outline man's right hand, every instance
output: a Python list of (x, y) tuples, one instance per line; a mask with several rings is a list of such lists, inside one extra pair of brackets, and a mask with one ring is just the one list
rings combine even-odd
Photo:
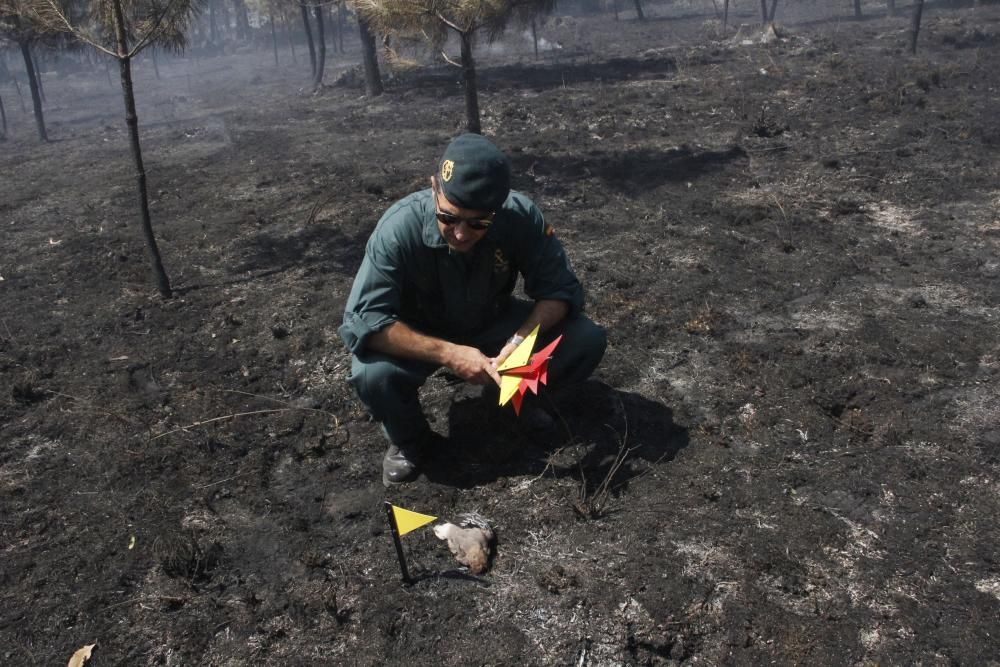
[(491, 380), (499, 385), (501, 381), (499, 374), (493, 364), (492, 360), (475, 347), (455, 345), (452, 349), (446, 364), (452, 371), (462, 379), (470, 383), (479, 385), (486, 384)]

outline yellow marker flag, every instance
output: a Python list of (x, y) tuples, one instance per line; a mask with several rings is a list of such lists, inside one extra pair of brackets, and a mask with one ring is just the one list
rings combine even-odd
[(532, 349), (540, 329), (540, 325), (537, 325), (532, 331), (518, 346), (498, 368), (497, 370), (501, 372), (509, 369), (523, 366), (527, 364), (530, 358)]
[(437, 519), (437, 517), (418, 513), (392, 505), (393, 517), (397, 527), (400, 537)]
[[(539, 331), (540, 326), (536, 326), (532, 331), (497, 369), (501, 374), (508, 369), (521, 367), (528, 363)], [(501, 381), (499, 399), (499, 405), (504, 405), (514, 396), (521, 381), (520, 377), (501, 375)]]

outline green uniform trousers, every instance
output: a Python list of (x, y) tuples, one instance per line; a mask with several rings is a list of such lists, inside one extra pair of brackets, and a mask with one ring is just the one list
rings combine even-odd
[[(431, 363), (399, 358), (367, 350), (360, 355), (352, 355), (352, 372), (349, 381), (374, 419), (382, 423), (384, 431), (391, 442), (403, 449), (415, 443), (428, 432), (429, 426), (419, 403), (418, 390), (439, 366)], [(536, 350), (562, 333), (563, 338), (549, 362), (547, 387), (555, 387), (586, 380), (602, 359), (607, 343), (605, 330), (580, 313), (541, 335)], [(514, 299), (510, 307), (491, 327), (464, 343), (478, 348), (490, 355), (497, 353), (507, 340), (521, 326), (532, 310), (533, 303)]]

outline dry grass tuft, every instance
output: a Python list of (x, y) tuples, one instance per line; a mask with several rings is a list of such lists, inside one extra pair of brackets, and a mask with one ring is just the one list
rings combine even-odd
[(693, 314), (692, 318), (685, 323), (685, 329), (688, 333), (696, 335), (712, 335), (721, 318), (720, 312), (706, 304)]

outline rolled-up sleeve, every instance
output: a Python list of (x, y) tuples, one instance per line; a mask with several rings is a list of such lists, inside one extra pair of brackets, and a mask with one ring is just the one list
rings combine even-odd
[(530, 222), (527, 232), (518, 236), (521, 271), (524, 277), (524, 291), (532, 300), (552, 299), (566, 302), (570, 309), (568, 316), (573, 316), (582, 311), (584, 304), (584, 291), (573, 271), (563, 245), (547, 227), (540, 210), (532, 204), (525, 211)]
[(353, 355), (362, 351), (371, 335), (398, 320), (402, 295), (403, 260), (398, 241), (378, 228), (366, 246), (365, 256), (354, 281), (346, 306), (342, 325), (338, 329), (339, 334)]

